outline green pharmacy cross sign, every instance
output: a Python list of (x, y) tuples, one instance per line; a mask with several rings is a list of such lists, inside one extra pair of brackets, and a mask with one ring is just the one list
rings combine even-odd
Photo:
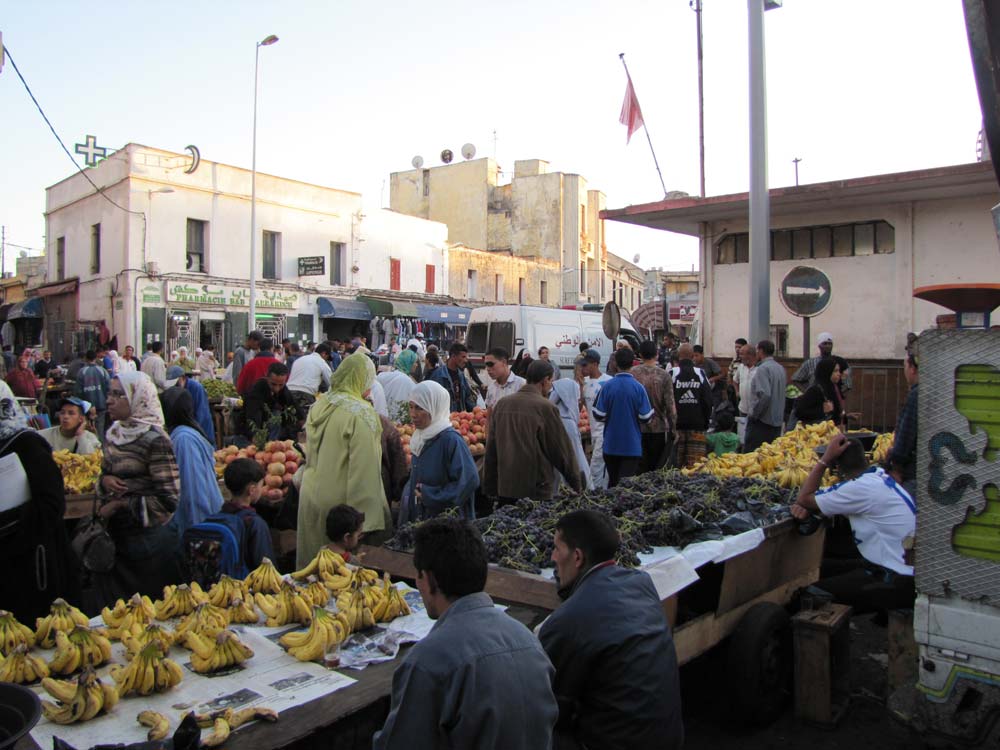
[(96, 166), (99, 159), (107, 158), (107, 148), (97, 146), (97, 140), (95, 136), (91, 135), (87, 135), (85, 144), (79, 143), (75, 144), (75, 153), (83, 155), (85, 162), (88, 167), (92, 167)]

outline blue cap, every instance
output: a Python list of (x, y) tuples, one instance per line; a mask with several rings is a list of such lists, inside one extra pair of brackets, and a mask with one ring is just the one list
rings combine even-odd
[(60, 410), (65, 404), (70, 404), (76, 406), (81, 409), (83, 415), (86, 416), (92, 407), (90, 403), (81, 399), (73, 397), (68, 397), (60, 400), (59, 405)]

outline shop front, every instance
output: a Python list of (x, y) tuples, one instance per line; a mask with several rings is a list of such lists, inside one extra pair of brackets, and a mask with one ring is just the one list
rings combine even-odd
[[(51, 351), (54, 363), (62, 363), (75, 352), (79, 350), (78, 331), (79, 327), (78, 312), (78, 282), (75, 278), (39, 286), (29, 291), (35, 296), (15, 305), (8, 313), (8, 321), (15, 327), (15, 340), (19, 331), (33, 331), (37, 328), (40, 336), (44, 336), (44, 347)], [(25, 310), (23, 306), (16, 312), (17, 305), (22, 305), (35, 299), (37, 314), (45, 317), (21, 317)], [(32, 308), (28, 308), (28, 313), (32, 313)]]
[(327, 297), (318, 297), (317, 302), (317, 311), (321, 322), (322, 338), (329, 340), (335, 338), (342, 341), (349, 340), (356, 336), (369, 336), (369, 327), (373, 316), (369, 307), (363, 302), (358, 300)]
[(471, 311), (470, 308), (455, 306), (422, 304), (416, 303), (418, 318), (415, 323), (417, 331), (423, 333), (425, 340), (440, 347), (456, 341), (463, 342)]

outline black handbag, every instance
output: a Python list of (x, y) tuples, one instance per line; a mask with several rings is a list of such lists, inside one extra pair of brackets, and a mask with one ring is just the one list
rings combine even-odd
[(88, 571), (96, 573), (107, 573), (115, 566), (116, 544), (107, 529), (105, 521), (100, 516), (97, 511), (97, 498), (95, 497), (93, 509), (91, 516), (81, 519), (74, 534), (71, 544), (74, 553)]

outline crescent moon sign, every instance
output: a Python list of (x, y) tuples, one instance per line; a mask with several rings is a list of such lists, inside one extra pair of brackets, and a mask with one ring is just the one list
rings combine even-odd
[(184, 149), (191, 154), (192, 160), (191, 165), (184, 172), (190, 174), (196, 171), (200, 164), (201, 157), (199, 149), (194, 145), (189, 145)]

